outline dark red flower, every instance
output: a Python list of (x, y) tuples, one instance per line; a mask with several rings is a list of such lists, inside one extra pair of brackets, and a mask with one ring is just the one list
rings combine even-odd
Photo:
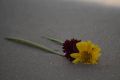
[(63, 44), (63, 52), (65, 53), (65, 57), (71, 61), (72, 61), (74, 60), (75, 59), (70, 56), (71, 53), (78, 53), (78, 49), (76, 47), (76, 43), (80, 42), (82, 40), (72, 39), (70, 40), (66, 40)]

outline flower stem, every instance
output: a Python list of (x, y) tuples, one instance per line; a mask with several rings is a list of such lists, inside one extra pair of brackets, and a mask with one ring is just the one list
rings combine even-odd
[(53, 50), (40, 44), (27, 40), (19, 38), (11, 37), (6, 37), (5, 39), (10, 41), (22, 44), (32, 47), (40, 49), (44, 51), (49, 52), (52, 54), (58, 55), (64, 57), (64, 55), (60, 54), (60, 53)]
[(61, 45), (65, 42), (58, 40), (59, 39), (49, 37), (43, 36), (45, 38), (51, 41), (59, 44)]

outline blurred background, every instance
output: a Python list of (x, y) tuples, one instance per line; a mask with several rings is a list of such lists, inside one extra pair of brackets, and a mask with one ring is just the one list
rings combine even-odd
[[(104, 5), (108, 6), (112, 6), (116, 7), (114, 6), (120, 7), (120, 0), (83, 0), (81, 1), (92, 2)], [(75, 0), (78, 1), (80, 0)]]
[(66, 1), (71, 1), (75, 2), (74, 1), (79, 2), (82, 1), (80, 2), (92, 3), (106, 6), (119, 7), (120, 7), (120, 0), (63, 0)]

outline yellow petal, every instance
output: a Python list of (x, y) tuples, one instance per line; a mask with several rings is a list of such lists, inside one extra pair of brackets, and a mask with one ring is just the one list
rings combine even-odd
[(92, 41), (85, 41), (81, 42), (78, 42), (76, 45), (77, 49), (80, 51), (88, 51), (89, 48), (92, 43), (90, 42)]
[(73, 53), (69, 55), (73, 58), (77, 58), (81, 55), (78, 53)]
[(101, 50), (99, 46), (97, 45), (92, 44), (92, 46), (90, 46), (94, 49), (91, 51), (96, 52), (100, 52)]
[(77, 64), (80, 62), (80, 59), (78, 58), (74, 60), (73, 59), (72, 63)]

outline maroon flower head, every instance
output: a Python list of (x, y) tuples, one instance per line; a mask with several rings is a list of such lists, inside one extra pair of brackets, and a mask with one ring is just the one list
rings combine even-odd
[(78, 50), (76, 46), (76, 43), (80, 42), (82, 40), (78, 40), (73, 38), (74, 39), (68, 40), (66, 40), (63, 44), (63, 52), (65, 53), (65, 57), (71, 61), (72, 61), (74, 60), (75, 59), (70, 56), (71, 53), (78, 53)]

